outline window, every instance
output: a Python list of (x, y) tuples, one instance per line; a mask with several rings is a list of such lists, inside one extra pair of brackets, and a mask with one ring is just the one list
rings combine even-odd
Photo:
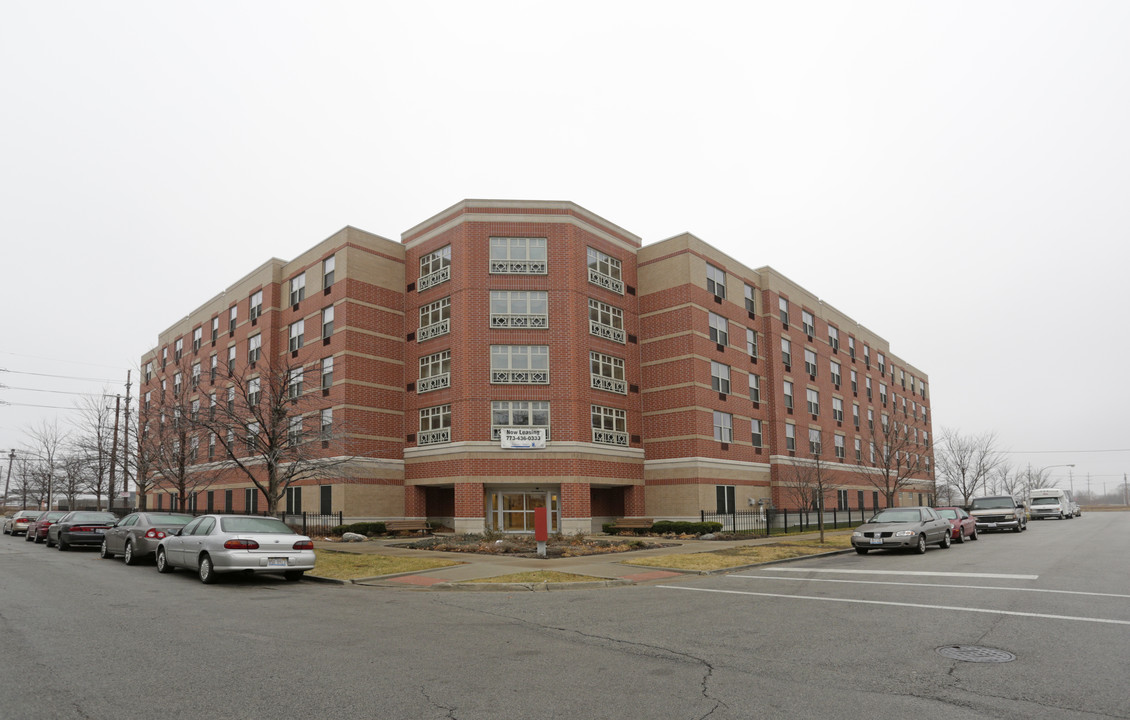
[(291, 279), (290, 284), (290, 304), (293, 306), (301, 302), (305, 297), (306, 276), (305, 271)]
[(321, 336), (323, 339), (327, 339), (333, 334), (335, 313), (334, 306), (331, 306), (324, 308), (321, 313)]
[(817, 374), (816, 354), (814, 350), (806, 349), (804, 350), (805, 364), (805, 370), (807, 374), (814, 378)]
[(544, 291), (490, 291), (490, 327), (495, 328), (529, 328), (542, 329), (548, 327), (548, 293)]
[(624, 329), (622, 310), (590, 298), (589, 300), (590, 334), (609, 340), (623, 344), (626, 342), (626, 333)]
[(744, 288), (744, 301), (745, 307), (749, 313), (756, 314), (755, 292), (753, 287), (745, 283)]
[(821, 437), (821, 431), (818, 429), (810, 428), (808, 432), (809, 440), (809, 451), (812, 456), (820, 456), (822, 448)]
[(260, 289), (251, 295), (249, 301), (249, 318), (253, 320), (257, 319), (262, 313), (263, 292)]
[(146, 362), (145, 371), (145, 382), (148, 383), (152, 381), (153, 371), (153, 365), (152, 361)]
[(841, 383), (841, 366), (839, 362), (832, 360), (834, 361), (830, 361), (830, 372), (832, 383), (838, 387)]
[(853, 423), (856, 428), (860, 427), (860, 414), (859, 407), (858, 403), (853, 403)]
[(815, 335), (815, 323), (813, 314), (806, 310), (802, 310), (802, 328), (806, 335), (811, 338)]
[(815, 389), (809, 388), (806, 390), (807, 404), (807, 409), (810, 414), (815, 415), (819, 415), (819, 392)]
[(235, 387), (233, 386), (228, 388), (227, 393), (227, 397), (226, 402), (227, 410), (229, 414), (233, 413), (235, 409)]
[(716, 512), (720, 514), (731, 514), (735, 512), (736, 508), (736, 501), (735, 486), (724, 486), (720, 485), (716, 487)]
[(885, 406), (887, 402), (887, 385), (881, 382), (879, 385), (880, 393), (880, 399), (881, 403)]
[(183, 355), (183, 338), (178, 338), (175, 342), (174, 362), (179, 362)]
[(747, 354), (752, 358), (756, 358), (758, 355), (757, 333), (752, 329), (746, 327), (746, 346)]
[(858, 462), (862, 462), (862, 444), (861, 439), (857, 437), (854, 440), (854, 444), (855, 460)]
[(151, 403), (151, 399), (152, 391), (147, 391), (144, 396), (144, 406), (147, 411)]
[(434, 407), (422, 408), (419, 412), (419, 430), (417, 436), (417, 445), (425, 445), (451, 442), (451, 406), (448, 404)]
[(832, 411), (833, 421), (842, 422), (844, 416), (842, 398), (834, 397), (832, 401)]
[(728, 322), (726, 318), (720, 315), (710, 312), (708, 317), (709, 327), (709, 334), (711, 341), (724, 346), (728, 344)]
[(784, 405), (788, 410), (792, 410), (794, 406), (793, 403), (793, 382), (785, 380), (787, 381), (783, 381), (783, 387)]
[(234, 454), (234, 450), (235, 436), (233, 428), (228, 428), (226, 435), (226, 443), (225, 447), (230, 453)]
[(333, 383), (333, 370), (334, 358), (332, 356), (321, 359), (321, 385), (322, 389), (329, 389)]
[(872, 408), (868, 408), (867, 413), (867, 423), (870, 430), (874, 431), (874, 412)]
[(215, 456), (216, 437), (215, 433), (209, 433), (208, 455), (208, 459), (213, 460)]
[(711, 361), (711, 385), (712, 389), (724, 394), (729, 394), (730, 390), (730, 366), (713, 361)]
[(708, 291), (720, 298), (726, 298), (725, 274), (722, 270), (708, 263), (706, 264), (707, 287)]
[(829, 344), (833, 351), (834, 352), (838, 351), (839, 339), (838, 329), (829, 325), (828, 330), (828, 338)]
[(591, 404), (591, 435), (593, 443), (608, 444), (626, 447), (630, 444), (626, 424), (626, 410), (611, 408)]
[(492, 406), (492, 439), (497, 440), (501, 439), (501, 427), (545, 428), (548, 441), (550, 429), (550, 402), (538, 401), (493, 401)]
[(336, 256), (331, 256), (322, 260), (323, 289), (328, 289), (335, 283), (335, 276)]
[(417, 281), (417, 290), (421, 292), (449, 280), (451, 276), (451, 246), (447, 245), (420, 258), (420, 275)]
[(837, 502), (839, 510), (848, 510), (848, 490), (842, 490), (837, 490)]
[(713, 421), (714, 439), (722, 443), (732, 443), (732, 415), (728, 413), (717, 411), (713, 411)]
[(588, 277), (589, 282), (622, 295), (624, 290), (624, 285), (622, 281), (621, 261), (591, 247), (587, 251)]
[(191, 437), (189, 442), (188, 459), (189, 462), (193, 463), (197, 462), (199, 442), (199, 438), (198, 436)]
[(331, 437), (333, 429), (333, 412), (332, 408), (325, 408), (320, 411), (319, 433), (322, 440), (327, 440)]
[(781, 340), (781, 353), (783, 365), (787, 368), (791, 365), (791, 343), (788, 338), (782, 337)]
[(214, 383), (216, 379), (217, 375), (218, 367), (218, 359), (216, 354), (212, 354), (210, 357), (210, 382)]
[(603, 390), (620, 394), (627, 394), (628, 388), (625, 376), (624, 363), (623, 359), (596, 352), (590, 351), (590, 384), (593, 389)]
[(292, 446), (298, 445), (302, 442), (303, 428), (303, 419), (301, 415), (292, 417), (288, 420), (287, 436), (288, 444)]
[(782, 323), (787, 326), (789, 323), (789, 305), (788, 300), (782, 297), (779, 297), (779, 315)]
[(791, 452), (795, 452), (796, 448), (795, 425), (789, 423), (785, 425), (785, 433), (786, 449)]
[(885, 358), (884, 354), (880, 352), (881, 353), (877, 353), (877, 365), (880, 375), (885, 374)]
[(290, 371), (288, 381), (288, 398), (295, 399), (301, 396), (302, 392), (304, 377), (304, 368), (297, 368)]
[(514, 384), (549, 384), (549, 346), (491, 345), (491, 383)]
[(416, 389), (418, 394), (445, 388), (450, 386), (450, 350), (445, 350), (419, 359), (419, 376)]
[(217, 404), (217, 396), (215, 392), (209, 394), (209, 419), (214, 421), (215, 417)]
[(417, 341), (422, 342), (450, 332), (450, 297), (446, 297), (423, 306), (419, 309), (419, 328), (417, 332)]
[(232, 306), (229, 311), (229, 334), (233, 334), (236, 328), (237, 322), (237, 306)]
[(848, 338), (848, 343), (849, 357), (854, 361), (856, 357), (856, 352), (855, 341), (854, 337), (849, 335)]
[(858, 392), (858, 377), (856, 369), (851, 369), (850, 372), (851, 389), (853, 394)]
[(190, 409), (190, 420), (195, 423), (199, 420), (199, 415), (200, 403), (199, 399), (194, 399), (191, 404)]
[(871, 400), (873, 396), (872, 389), (872, 381), (870, 377), (865, 377), (865, 382), (866, 396), (868, 400)]
[(167, 346), (162, 348), (161, 359), (161, 366), (163, 370), (167, 364), (168, 350)]
[(202, 327), (198, 327), (193, 330), (193, 340), (192, 345), (194, 353), (200, 350), (202, 342)]
[(839, 459), (845, 459), (845, 438), (841, 435), (834, 435), (834, 449), (835, 457)]
[(182, 376), (183, 376), (181, 372), (176, 372), (174, 376), (174, 397), (178, 397), (181, 393), (182, 387)]
[(490, 237), (490, 259), (489, 272), (496, 274), (547, 274), (547, 238), (501, 237)]
[(261, 334), (252, 335), (248, 340), (248, 363), (254, 363), (259, 360), (261, 348)]
[(233, 375), (235, 371), (236, 355), (237, 351), (235, 346), (229, 346), (227, 358), (227, 368), (229, 375)]
[(761, 402), (760, 378), (758, 375), (750, 373), (749, 378), (750, 398), (752, 402), (757, 403)]
[(762, 421), (758, 419), (752, 419), (751, 422), (752, 442), (752, 446), (756, 448), (763, 447)]
[(863, 357), (865, 365), (870, 370), (870, 349), (868, 345), (864, 343), (863, 352)]
[(304, 336), (304, 320), (301, 319), (289, 325), (289, 350), (293, 352), (298, 350), (303, 346)]
[(253, 407), (258, 405), (260, 398), (260, 389), (261, 385), (260, 378), (252, 378), (248, 383), (247, 401), (249, 406)]
[(255, 452), (259, 429), (259, 424), (256, 422), (252, 422), (247, 424), (247, 433), (246, 437), (247, 443), (247, 452), (251, 454)]
[(199, 362), (193, 362), (191, 370), (191, 386), (194, 391), (199, 388), (201, 372), (201, 367)]

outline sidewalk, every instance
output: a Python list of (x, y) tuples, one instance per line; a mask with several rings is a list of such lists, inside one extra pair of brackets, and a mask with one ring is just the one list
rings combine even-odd
[[(819, 538), (817, 531), (746, 540), (724, 541), (700, 540), (656, 540), (675, 544), (668, 547), (624, 553), (600, 554), (579, 557), (546, 559), (456, 552), (442, 552), (401, 548), (394, 545), (410, 542), (410, 538), (383, 538), (354, 543), (315, 541), (315, 549), (393, 556), (407, 556), (449, 559), (463, 564), (399, 575), (359, 579), (348, 581), (359, 585), (441, 590), (467, 590), (492, 591), (584, 589), (657, 581), (700, 572), (627, 565), (623, 561), (631, 558), (716, 551), (736, 547), (774, 544), (786, 540)], [(546, 583), (468, 583), (468, 581), (539, 570), (548, 570), (602, 578), (600, 582)], [(741, 568), (727, 568), (726, 573)], [(307, 574), (316, 577), (316, 571)]]

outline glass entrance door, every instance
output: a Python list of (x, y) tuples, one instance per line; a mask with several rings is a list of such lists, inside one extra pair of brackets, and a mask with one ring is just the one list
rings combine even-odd
[(546, 507), (548, 511), (549, 532), (554, 533), (559, 531), (559, 510), (558, 493), (554, 491), (493, 491), (488, 493), (488, 515), (490, 527), (495, 530), (513, 533), (534, 533), (534, 510), (539, 507)]

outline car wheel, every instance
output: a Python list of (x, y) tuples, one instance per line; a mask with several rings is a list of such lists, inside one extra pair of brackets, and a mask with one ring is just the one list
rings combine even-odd
[(1014, 532), (1019, 533), (1023, 531), (1023, 526), (1018, 523), (1018, 524), (1015, 529), (1014, 527)]
[(99, 554), (100, 559), (112, 559), (113, 555), (109, 553), (106, 540), (104, 539), (100, 547)]
[(70, 546), (64, 541), (60, 535), (57, 540), (56, 546), (59, 551), (67, 551)]
[(958, 544), (964, 544), (966, 540), (964, 529), (960, 527), (957, 540)]
[(927, 546), (926, 538), (924, 534), (919, 535), (917, 544), (915, 550), (917, 554), (925, 554)]
[[(48, 548), (53, 547), (54, 544), (51, 541), (49, 535), (45, 536), (45, 537), (43, 541), (44, 545)], [(36, 540), (37, 544), (39, 542), (38, 537)]]
[(124, 547), (124, 553), (123, 558), (126, 565), (133, 565), (137, 563), (137, 560), (134, 554), (134, 550), (132, 541), (127, 541)]
[(294, 582), (301, 580), (304, 574), (304, 571), (288, 571), (284, 572), (284, 578), (288, 581)]
[(951, 545), (951, 534), (948, 528), (944, 535), (942, 540), (939, 544), (939, 547), (943, 549), (948, 549)]
[(978, 539), (978, 534), (975, 528), (973, 532), (970, 536), (970, 540), (975, 541), (979, 540)]
[(33, 537), (29, 532), (25, 532), (25, 541), (27, 542), (31, 542), (33, 541)]
[(164, 548), (158, 548), (156, 555), (156, 561), (157, 571), (160, 573), (171, 573), (175, 570), (167, 560), (166, 553)]
[(217, 580), (217, 574), (214, 569), (212, 559), (207, 555), (203, 555), (200, 559), (198, 569), (198, 576), (202, 583), (207, 584), (214, 584)]
[(862, 555), (866, 555), (868, 552), (869, 548), (861, 547), (856, 547), (855, 549), (856, 553)]

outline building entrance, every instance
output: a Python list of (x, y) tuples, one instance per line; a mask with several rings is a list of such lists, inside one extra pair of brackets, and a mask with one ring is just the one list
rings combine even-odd
[(554, 533), (558, 532), (560, 527), (560, 511), (557, 491), (530, 490), (522, 491), (509, 490), (505, 491), (488, 491), (487, 496), (487, 510), (488, 526), (494, 530), (515, 533), (534, 533), (534, 510), (539, 507), (547, 507), (549, 532)]

